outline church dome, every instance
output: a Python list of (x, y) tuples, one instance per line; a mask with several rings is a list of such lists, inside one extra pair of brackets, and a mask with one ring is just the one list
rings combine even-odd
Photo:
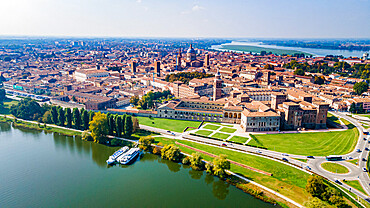
[(188, 50), (187, 49), (187, 53), (190, 53), (195, 54), (196, 53), (194, 49), (192, 48), (192, 44), (190, 44), (190, 46)]

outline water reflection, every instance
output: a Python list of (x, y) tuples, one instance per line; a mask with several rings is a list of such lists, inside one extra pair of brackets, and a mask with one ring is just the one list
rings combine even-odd
[(206, 174), (205, 179), (205, 183), (209, 185), (210, 184), (214, 182), (214, 176), (209, 174)]
[(167, 160), (160, 158), (158, 161), (159, 163), (166, 164), (168, 168), (171, 172), (176, 172), (180, 171), (181, 167), (181, 165), (177, 163)]
[(198, 171), (191, 169), (190, 168), (189, 174), (192, 179), (194, 179), (198, 180), (202, 177), (203, 173), (203, 171)]
[(11, 131), (11, 125), (8, 123), (0, 123), (0, 131), (3, 132), (7, 132)]
[(222, 200), (226, 199), (226, 198), (229, 193), (229, 188), (230, 184), (220, 179), (219, 180), (213, 183), (213, 195), (220, 200)]

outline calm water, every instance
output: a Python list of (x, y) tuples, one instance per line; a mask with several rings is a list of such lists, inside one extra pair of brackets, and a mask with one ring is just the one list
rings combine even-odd
[(155, 155), (145, 154), (139, 161), (129, 166), (121, 166), (107, 167), (105, 161), (117, 148), (108, 147), (90, 142), (85, 142), (77, 138), (68, 137), (29, 130), (14, 129), (8, 124), (0, 124), (0, 207), (257, 207), (272, 207), (274, 206), (260, 201), (213, 176), (208, 175), (204, 172), (194, 171), (187, 167), (161, 159)]
[(238, 45), (255, 46), (264, 48), (268, 49), (269, 48), (280, 49), (293, 50), (310, 53), (316, 56), (337, 55), (341, 55), (345, 57), (351, 57), (349, 56), (356, 57), (362, 57), (363, 53), (364, 53), (369, 51), (360, 51), (352, 50), (354, 51), (346, 50), (340, 50), (326, 49), (312, 48), (292, 47), (281, 46), (271, 45), (262, 44), (261, 42), (257, 42), (237, 41), (231, 41), (233, 42), (219, 45), (213, 45), (211, 48), (213, 49), (222, 50), (222, 45)]

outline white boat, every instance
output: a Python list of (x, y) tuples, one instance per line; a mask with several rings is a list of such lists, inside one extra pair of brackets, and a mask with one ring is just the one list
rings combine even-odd
[(128, 164), (129, 163), (134, 159), (140, 154), (140, 148), (131, 148), (128, 152), (120, 156), (120, 157), (116, 160), (120, 163), (124, 165)]
[(110, 165), (116, 162), (117, 161), (117, 157), (118, 158), (129, 150), (129, 147), (125, 146), (126, 147), (123, 147), (118, 150), (111, 155), (106, 162)]

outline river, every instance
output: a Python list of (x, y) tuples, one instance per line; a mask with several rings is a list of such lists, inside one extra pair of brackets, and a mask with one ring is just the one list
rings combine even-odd
[(155, 155), (145, 154), (140, 160), (129, 166), (120, 166), (108, 167), (104, 161), (118, 148), (109, 147), (91, 142), (83, 141), (79, 138), (68, 137), (53, 133), (47, 133), (31, 130), (17, 129), (8, 124), (0, 123), (0, 162), (1, 166), (0, 173), (0, 207), (253, 207), (274, 207), (273, 205), (262, 202), (217, 178), (200, 171), (193, 171), (190, 167), (164, 160)]
[[(223, 50), (223, 51), (227, 50), (232, 51), (232, 49), (226, 49), (222, 46), (232, 47), (230, 46), (247, 46), (252, 47), (261, 48), (261, 50), (270, 51), (267, 49), (281, 50), (281, 53), (287, 53), (287, 51), (292, 51), (303, 52), (307, 53), (312, 54), (315, 56), (337, 55), (341, 55), (345, 57), (362, 57), (363, 53), (368, 52), (366, 51), (358, 51), (352, 50), (354, 51), (346, 50), (337, 50), (327, 49), (311, 48), (293, 47), (289, 47), (273, 45), (267, 45), (260, 42), (237, 41), (232, 41), (231, 43), (227, 43), (219, 45), (214, 45), (210, 48), (212, 49), (219, 50)], [(251, 51), (259, 53), (256, 48), (255, 51)], [(244, 52), (242, 51), (235, 50), (233, 51), (240, 52)], [(249, 49), (244, 51), (245, 52), (249, 52)]]

